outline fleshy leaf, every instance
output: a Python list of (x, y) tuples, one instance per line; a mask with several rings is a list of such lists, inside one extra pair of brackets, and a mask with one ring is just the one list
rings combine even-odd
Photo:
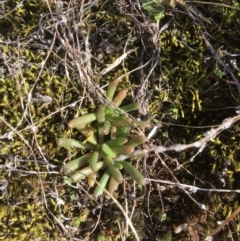
[(62, 175), (67, 175), (83, 166), (87, 163), (89, 159), (92, 155), (92, 153), (88, 153), (88, 154), (82, 156), (70, 161), (64, 165), (62, 165), (60, 172), (64, 174)]
[(110, 132), (110, 136), (111, 140), (112, 140), (116, 139), (117, 135), (117, 130), (115, 126), (112, 126)]
[(102, 104), (100, 105), (99, 105), (96, 115), (98, 123), (104, 123), (105, 119), (105, 110), (106, 106)]
[(85, 142), (88, 142), (94, 145), (97, 145), (97, 140), (94, 134), (93, 130), (88, 127), (84, 127), (83, 129), (78, 129), (80, 133), (82, 133), (86, 138)]
[(117, 128), (117, 137), (128, 137), (128, 136), (130, 132), (130, 126), (123, 126), (125, 127), (121, 127)]
[(92, 172), (96, 172), (97, 170), (97, 165), (96, 165), (98, 161), (99, 156), (99, 152), (98, 151), (94, 151), (92, 155), (89, 159), (89, 164), (90, 168), (94, 171)]
[(146, 183), (145, 177), (132, 165), (129, 162), (123, 161), (120, 163), (122, 164), (124, 168), (136, 182), (140, 185), (145, 185)]
[(149, 127), (149, 123), (147, 121), (143, 121), (133, 120), (132, 125), (134, 127), (144, 128)]
[(93, 195), (94, 199), (96, 199), (101, 195), (102, 195), (108, 181), (110, 177), (110, 173), (108, 169), (107, 169), (102, 176), (99, 182), (99, 183), (95, 189)]
[(69, 128), (79, 128), (81, 125), (81, 127), (92, 122), (93, 121), (97, 120), (95, 119), (97, 118), (95, 113), (89, 113), (91, 114), (87, 114), (76, 118), (72, 120), (68, 123)]
[(147, 156), (148, 155), (148, 151), (146, 150), (137, 150), (132, 153), (128, 155), (120, 154), (122, 155), (117, 156), (114, 160), (118, 162), (120, 162), (127, 159), (132, 158), (144, 156)]
[(187, 228), (187, 224), (185, 223), (184, 223), (180, 225), (175, 228), (174, 231), (176, 234), (181, 232), (182, 231)]
[(69, 138), (59, 138), (57, 141), (58, 146), (63, 147), (65, 147), (67, 149), (72, 149), (70, 148), (74, 147), (82, 149), (93, 149), (94, 147), (93, 145), (89, 144), (85, 144), (77, 140)]
[(122, 121), (126, 119), (127, 118), (127, 114), (119, 114), (121, 115), (117, 115), (113, 116), (115, 115), (108, 117), (109, 122), (110, 121)]
[(114, 146), (120, 146), (124, 144), (128, 141), (127, 138), (122, 138), (121, 137), (111, 140), (105, 142), (105, 145), (106, 143), (109, 147)]
[(111, 100), (113, 99), (116, 89), (120, 81), (121, 80), (117, 79), (113, 81), (109, 84), (106, 94), (106, 96)]
[(134, 147), (131, 145), (123, 145), (121, 146), (112, 146), (111, 148), (114, 152), (128, 155), (132, 153), (134, 151)]
[(117, 190), (119, 185), (119, 181), (118, 183), (113, 176), (111, 176), (108, 188), (109, 193), (112, 194), (113, 194), (113, 192)]
[[(77, 172), (72, 175), (71, 176), (69, 179), (70, 182), (73, 183), (78, 182), (80, 180), (85, 178), (89, 175), (93, 173), (92, 168), (91, 170), (90, 166), (88, 166), (84, 168)], [(98, 170), (104, 167), (105, 163), (103, 162), (99, 162), (95, 165), (97, 165), (96, 169)]]
[(121, 110), (125, 112), (130, 112), (136, 110), (140, 109), (139, 108), (139, 103), (133, 103), (120, 107)]
[(109, 121), (105, 121), (103, 126), (102, 131), (103, 135), (108, 135), (110, 131), (111, 125)]
[(128, 124), (132, 121), (128, 118), (125, 119), (120, 121), (111, 121), (111, 124), (112, 126), (121, 127), (128, 125), (130, 125)]
[(102, 150), (105, 154), (106, 155), (111, 158), (115, 158), (116, 156), (116, 155), (109, 146), (105, 143), (103, 144), (102, 144), (101, 148)]
[(108, 166), (108, 168), (111, 174), (115, 179), (115, 180), (120, 183), (124, 180), (123, 179), (122, 175), (118, 168), (114, 165), (114, 162), (109, 156), (103, 155), (103, 157), (107, 166)]
[(128, 142), (127, 145), (133, 145), (131, 146), (136, 147), (141, 144), (142, 144), (147, 141), (147, 137), (146, 139), (145, 135), (140, 135), (132, 137)]
[(126, 91), (125, 90), (121, 90), (116, 96), (113, 100), (113, 102), (117, 105), (115, 106), (120, 106), (120, 105), (125, 97), (126, 97)]
[(97, 173), (93, 173), (89, 175), (88, 178), (88, 184), (89, 188), (93, 187), (96, 181), (97, 175)]

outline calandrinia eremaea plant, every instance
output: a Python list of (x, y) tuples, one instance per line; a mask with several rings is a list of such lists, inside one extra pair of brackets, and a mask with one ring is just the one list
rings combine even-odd
[(180, 225), (176, 227), (174, 231), (175, 233), (179, 233), (184, 230), (187, 230), (191, 237), (191, 240), (194, 241), (199, 241), (200, 237), (199, 239), (198, 231), (199, 232), (203, 230), (202, 226), (198, 223), (198, 219), (196, 218), (191, 219), (193, 220), (187, 220), (187, 222)]
[[(123, 180), (121, 169), (123, 169), (140, 185), (145, 185), (145, 179), (141, 172), (134, 167), (128, 160), (121, 160), (121, 155), (127, 155), (129, 159), (146, 154), (146, 152), (136, 152), (135, 148), (143, 143), (148, 139), (143, 135), (137, 135), (130, 132), (135, 128), (144, 128), (149, 124), (143, 121), (139, 121), (133, 118), (129, 118), (127, 113), (138, 109), (139, 107), (138, 103), (133, 103), (123, 106), (120, 105), (126, 96), (126, 90), (121, 90), (115, 97), (115, 92), (119, 82), (118, 80), (115, 80), (110, 83), (106, 92), (107, 102), (99, 105), (94, 113), (89, 113), (71, 120), (68, 125), (71, 129), (76, 128), (85, 139), (83, 142), (75, 139), (67, 138), (60, 138), (56, 141), (60, 147), (64, 147), (68, 149), (73, 148), (79, 148), (84, 154), (75, 159), (68, 162), (62, 165), (61, 170), (62, 174), (69, 176), (70, 183), (74, 183), (86, 178), (88, 179), (89, 188), (95, 185), (97, 179), (99, 183), (94, 190), (93, 198), (96, 198), (102, 194), (105, 187), (108, 185), (108, 191), (112, 193), (117, 190), (118, 186)], [(104, 171), (99, 181), (97, 178), (100, 169)]]

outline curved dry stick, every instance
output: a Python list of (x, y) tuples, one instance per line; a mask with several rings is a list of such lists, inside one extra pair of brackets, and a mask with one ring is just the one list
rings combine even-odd
[(204, 240), (211, 240), (212, 237), (221, 231), (221, 229), (231, 221), (239, 214), (240, 210), (240, 205), (232, 214), (232, 215), (222, 222), (220, 226), (210, 235)]

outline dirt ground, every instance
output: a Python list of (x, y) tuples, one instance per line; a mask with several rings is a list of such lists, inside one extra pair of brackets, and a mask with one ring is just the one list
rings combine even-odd
[[(5, 0), (0, 2), (0, 147), (0, 240), (90, 240), (107, 241), (116, 240), (169, 241), (204, 240), (213, 234), (213, 240), (226, 241), (240, 240), (239, 234), (240, 150), (240, 129), (239, 125), (240, 111), (240, 1), (216, 0), (212, 2), (172, 0), (139, 1), (129, 0), (97, 0), (91, 1), (29, 0)], [(149, 125), (140, 130), (149, 140), (138, 148), (148, 151), (146, 158), (128, 158), (129, 162), (144, 174), (147, 182), (145, 186), (138, 185), (125, 171), (121, 171), (124, 179), (112, 196), (105, 193), (95, 201), (92, 197), (95, 188), (89, 188), (86, 178), (72, 185), (60, 171), (62, 164), (86, 152), (75, 148), (67, 149), (57, 146), (57, 138), (67, 137), (85, 141), (82, 135), (68, 127), (69, 121), (78, 116), (95, 112), (100, 103), (107, 104), (106, 91), (109, 83), (119, 78), (117, 91), (126, 90), (127, 94), (124, 105), (134, 102), (139, 103), (139, 110), (131, 112), (131, 118), (147, 121)], [(104, 170), (99, 170), (99, 178)], [(92, 131), (96, 132), (96, 124)]]

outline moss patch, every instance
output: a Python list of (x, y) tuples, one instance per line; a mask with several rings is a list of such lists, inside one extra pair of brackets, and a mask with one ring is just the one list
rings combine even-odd
[[(222, 123), (224, 119), (235, 116), (239, 105), (239, 92), (234, 79), (221, 62), (227, 65), (238, 81), (240, 75), (239, 54), (239, 29), (240, 23), (239, 10), (222, 6), (197, 4), (187, 5), (177, 1), (174, 9), (163, 1), (164, 16), (158, 24), (145, 9), (132, 1), (86, 1), (82, 3), (78, 1), (63, 2), (47, 1), (7, 1), (1, 7), (0, 26), (2, 30), (0, 42), (1, 57), (0, 80), (0, 94), (2, 98), (0, 105), (1, 144), (0, 159), (0, 190), (1, 194), (0, 225), (0, 240), (60, 240), (83, 239), (87, 237), (91, 240), (121, 240), (121, 235), (130, 240), (135, 240), (134, 236), (126, 224), (124, 216), (110, 198), (105, 195), (99, 203), (94, 202), (90, 197), (93, 192), (84, 180), (74, 187), (67, 185), (59, 172), (62, 162), (81, 154), (75, 148), (68, 152), (56, 145), (57, 137), (72, 137), (78, 133), (67, 128), (67, 123), (73, 118), (93, 111), (96, 105), (105, 100), (106, 85), (116, 78), (121, 78), (119, 89), (128, 89), (126, 102), (139, 101), (141, 108), (138, 117), (149, 120), (153, 126), (161, 121), (161, 127), (145, 148), (149, 148), (153, 145), (187, 144), (197, 140), (213, 127)], [(141, 240), (161, 240), (187, 219), (198, 218), (203, 230), (200, 234), (202, 239), (216, 229), (218, 220), (223, 220), (238, 207), (238, 194), (215, 193), (205, 192), (187, 193), (182, 189), (165, 185), (158, 185), (154, 182), (148, 184), (147, 193), (144, 198), (136, 203), (126, 198), (136, 190), (142, 191), (124, 174), (125, 182), (115, 194), (118, 201), (124, 207), (128, 206), (128, 215), (132, 215), (133, 223)], [(239, 189), (239, 125), (236, 123), (215, 138), (198, 154), (196, 149), (191, 149), (178, 153), (172, 151), (160, 154), (150, 153), (146, 168), (147, 176), (156, 180), (160, 179), (197, 186), (202, 188)], [(217, 236), (218, 240), (226, 240), (230, 232), (234, 239), (238, 239), (238, 226), (239, 216)], [(135, 49), (120, 64), (104, 75), (100, 73), (130, 49)], [(185, 240), (190, 237), (186, 231), (179, 234), (172, 234), (172, 239)], [(140, 160), (133, 164), (143, 172), (142, 162)], [(204, 204), (209, 211), (201, 210), (197, 203)], [(228, 1), (216, 1), (228, 5)], [(150, 128), (145, 130), (146, 136), (151, 130)], [(208, 40), (211, 46), (207, 44), (204, 38)]]

